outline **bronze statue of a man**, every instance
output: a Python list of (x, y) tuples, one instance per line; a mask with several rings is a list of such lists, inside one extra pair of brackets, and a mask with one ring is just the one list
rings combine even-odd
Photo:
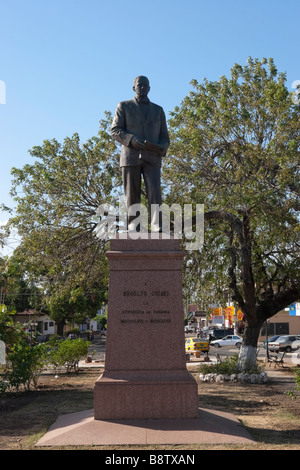
[(111, 134), (114, 139), (122, 144), (120, 158), (120, 166), (122, 171), (124, 190), (128, 210), (132, 205), (141, 203), (141, 175), (143, 175), (147, 195), (148, 203), (152, 222), (151, 205), (156, 204), (162, 205), (160, 184), (161, 174), (161, 157), (165, 155), (169, 146), (169, 137), (166, 122), (165, 114), (162, 107), (151, 102), (148, 98), (148, 94), (150, 90), (150, 86), (148, 78), (143, 76), (138, 76), (134, 81), (133, 88), (135, 95), (132, 100), (120, 102), (117, 107), (111, 127)]

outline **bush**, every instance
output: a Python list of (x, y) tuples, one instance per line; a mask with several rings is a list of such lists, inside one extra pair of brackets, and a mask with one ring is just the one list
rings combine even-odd
[(295, 381), (296, 385), (295, 388), (298, 390), (300, 390), (300, 368), (296, 368), (294, 373), (295, 377)]
[(230, 375), (236, 373), (237, 369), (238, 355), (233, 355), (235, 356), (230, 356), (226, 358), (227, 359), (219, 363), (209, 364), (210, 363), (205, 363), (201, 364), (199, 369), (200, 373), (204, 374), (214, 373), (219, 374)]
[(14, 323), (12, 317), (14, 312), (9, 310), (5, 305), (0, 305), (0, 339), (6, 343), (6, 353), (7, 365), (4, 372), (0, 377), (0, 393), (12, 389), (18, 390), (22, 385), (28, 391), (32, 384), (36, 386), (39, 373), (45, 364), (47, 354), (45, 344), (32, 344), (32, 337), (24, 331), (24, 326), (19, 323)]
[(290, 394), (293, 398), (297, 398), (299, 397), (300, 387), (300, 369), (298, 366), (298, 368), (294, 370), (294, 371), (295, 388), (293, 392), (290, 392)]
[(8, 366), (4, 373), (0, 375), (0, 394), (12, 389), (18, 390), (23, 386), (28, 392), (32, 385), (36, 387), (39, 374), (44, 367), (51, 364), (55, 366), (65, 366), (68, 373), (73, 369), (78, 373), (78, 365), (81, 358), (87, 356), (90, 342), (80, 339), (59, 341), (56, 337), (46, 343), (32, 345), (30, 339), (23, 331), (19, 331), (19, 337), (17, 343), (11, 346), (7, 356), (8, 362)]
[[(228, 356), (223, 362), (211, 364), (207, 363), (200, 364), (199, 372), (205, 375), (211, 373), (226, 375), (236, 374), (238, 372), (238, 354), (232, 355), (234, 356)], [(250, 369), (246, 367), (246, 368), (243, 372), (251, 374), (259, 374), (263, 371), (263, 367), (257, 364)]]
[(294, 374), (295, 386), (294, 390), (290, 390), (286, 392), (291, 398), (295, 399), (299, 397), (300, 396), (298, 392), (300, 391), (300, 370), (299, 365), (293, 372)]
[(26, 390), (30, 390), (31, 385), (36, 386), (39, 375), (46, 362), (46, 349), (45, 344), (32, 345), (28, 342), (26, 336), (16, 344), (12, 346), (10, 351), (8, 354), (8, 362), (10, 366), (3, 376), (2, 386), (0, 388), (2, 390), (14, 388), (18, 391), (21, 386), (24, 386)]
[(89, 347), (91, 343), (80, 338), (74, 340), (68, 339), (63, 341), (59, 343), (57, 349), (52, 351), (50, 359), (50, 362), (57, 367), (60, 366), (64, 366), (67, 368), (67, 372), (70, 372), (73, 368), (75, 372), (78, 372), (78, 366), (80, 359), (87, 356)]

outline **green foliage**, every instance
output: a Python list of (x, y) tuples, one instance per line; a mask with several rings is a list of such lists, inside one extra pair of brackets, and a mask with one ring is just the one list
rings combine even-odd
[(81, 358), (87, 356), (90, 343), (81, 339), (69, 340), (62, 340), (57, 336), (53, 336), (48, 342), (40, 344), (36, 344), (29, 334), (25, 332), (21, 324), (13, 324), (10, 315), (4, 305), (0, 310), (0, 339), (7, 343), (7, 365), (4, 372), (0, 376), (0, 392), (5, 392), (8, 390), (14, 390), (18, 391), (23, 388), (27, 391), (32, 387), (36, 387), (39, 375), (44, 367), (53, 365), (56, 367), (61, 366), (66, 367), (67, 372), (73, 370), (78, 373), (78, 364)]
[(31, 385), (36, 386), (38, 377), (46, 362), (47, 352), (45, 344), (37, 344), (33, 345), (30, 340), (29, 336), (20, 330), (18, 342), (11, 347), (7, 355), (9, 366), (8, 370), (5, 373), (2, 378), (2, 390), (7, 388), (10, 389), (15, 389), (18, 391), (23, 386), (26, 391), (30, 389)]
[(235, 356), (230, 356), (226, 358), (223, 362), (210, 364), (208, 363), (204, 363), (200, 365), (199, 369), (200, 373), (204, 374), (213, 373), (228, 375), (236, 373), (237, 369), (238, 357), (238, 355), (233, 355)]
[(4, 391), (12, 388), (18, 390), (23, 385), (28, 391), (32, 384), (36, 384), (37, 377), (44, 364), (45, 354), (45, 345), (33, 345), (31, 337), (24, 330), (23, 325), (13, 322), (13, 316), (16, 313), (4, 305), (0, 305), (0, 339), (6, 344), (6, 358), (9, 366), (0, 379), (0, 391)]
[(7, 345), (12, 345), (16, 340), (17, 342), (18, 334), (13, 320), (13, 316), (16, 312), (13, 310), (9, 309), (6, 305), (2, 304), (1, 306), (0, 304), (0, 340), (1, 340)]
[[(214, 364), (205, 363), (201, 364), (199, 368), (200, 373), (205, 374), (213, 373), (225, 375), (237, 374), (239, 372), (238, 367), (238, 355), (236, 354), (232, 356), (229, 356), (223, 361), (219, 363), (212, 363)], [(246, 365), (245, 370), (244, 368), (243, 373), (254, 374), (259, 374), (263, 371), (263, 367), (256, 363), (255, 365), (249, 364), (249, 366)]]
[(107, 324), (107, 314), (100, 314), (102, 315), (98, 315), (92, 319), (96, 320), (101, 325), (102, 329), (106, 328)]
[(299, 398), (300, 394), (300, 369), (298, 366), (295, 370), (294, 368), (294, 375), (295, 385), (294, 390), (290, 390), (286, 392), (288, 396), (289, 396), (293, 399), (295, 399)]
[(297, 370), (296, 368), (294, 373), (295, 379), (296, 388), (299, 392), (300, 390), (300, 369), (298, 366)]
[(286, 75), (278, 72), (273, 59), (249, 59), (245, 66), (237, 64), (233, 66), (230, 77), (223, 76), (217, 81), (192, 82), (193, 89), (172, 114), (170, 122), (171, 145), (168, 155), (164, 161), (163, 173), (167, 190), (167, 202), (204, 204), (205, 214), (205, 241), (201, 251), (188, 253), (184, 276), (186, 296), (209, 305), (218, 302), (225, 304), (230, 294), (238, 307), (244, 312), (247, 324), (258, 328), (267, 319), (300, 297), (300, 264), (299, 247), (300, 239), (299, 216), (300, 175), (299, 158), (300, 130), (299, 107), (295, 105), (285, 83)]
[[(107, 114), (107, 120), (101, 121), (99, 136), (91, 139), (82, 145), (77, 134), (65, 139), (63, 145), (54, 140), (45, 140), (42, 146), (36, 146), (29, 152), (35, 160), (34, 164), (26, 165), (21, 169), (13, 168), (12, 173), (14, 177), (12, 193), (15, 197), (17, 204), (17, 216), (11, 221), (18, 229), (20, 234), (26, 238), (29, 234), (32, 242), (38, 243), (38, 238), (42, 236), (43, 242), (47, 237), (52, 241), (52, 245), (48, 246), (43, 245), (45, 255), (51, 254), (57, 237), (65, 246), (72, 241), (73, 251), (77, 249), (76, 244), (86, 248), (92, 241), (97, 223), (96, 216), (96, 210), (101, 203), (113, 201), (112, 193), (120, 184), (120, 171), (118, 167), (117, 149), (108, 132), (111, 117)], [(21, 185), (22, 191), (21, 197), (17, 190)]]
[(108, 271), (107, 260), (105, 256), (106, 242), (97, 238), (96, 232), (98, 222), (97, 209), (101, 203), (116, 203), (121, 186), (121, 175), (118, 163), (118, 152), (115, 142), (110, 138), (109, 130), (111, 115), (106, 113), (105, 119), (101, 120), (99, 134), (82, 145), (77, 134), (66, 138), (62, 144), (54, 140), (44, 140), (43, 145), (33, 147), (30, 152), (34, 160), (32, 164), (27, 164), (21, 169), (13, 168), (12, 194), (17, 202), (16, 215), (9, 220), (9, 225), (17, 229), (23, 240), (15, 251), (15, 256), (30, 280), (38, 280), (43, 294), (43, 301), (51, 316), (58, 324), (73, 320), (80, 321), (87, 316), (94, 316), (97, 310), (106, 297), (108, 281)]
[(53, 350), (50, 357), (50, 362), (57, 367), (61, 366), (65, 366), (69, 373), (72, 369), (76, 372), (78, 372), (78, 366), (79, 362), (83, 357), (87, 357), (88, 353), (88, 349), (91, 343), (80, 338), (72, 340), (70, 338), (60, 342), (57, 349)]
[(41, 295), (40, 290), (32, 279), (29, 279), (27, 273), (26, 274), (14, 253), (10, 258), (0, 258), (0, 275), (1, 301), (5, 303), (10, 309), (14, 309), (19, 312), (29, 308), (33, 308), (39, 310), (41, 307)]

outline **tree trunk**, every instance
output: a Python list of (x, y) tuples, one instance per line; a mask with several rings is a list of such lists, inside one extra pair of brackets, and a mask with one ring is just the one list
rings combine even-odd
[(63, 320), (57, 323), (57, 333), (59, 336), (63, 336), (64, 330), (65, 320)]
[(239, 352), (238, 367), (239, 371), (243, 372), (252, 370), (256, 364), (257, 356), (257, 344), (260, 331), (262, 324), (260, 321), (251, 326), (247, 321), (244, 332), (243, 342)]

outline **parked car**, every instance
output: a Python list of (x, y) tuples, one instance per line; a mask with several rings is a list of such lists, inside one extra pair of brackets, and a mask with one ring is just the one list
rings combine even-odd
[[(276, 341), (280, 336), (281, 335), (277, 335), (270, 337), (268, 340), (268, 346), (271, 343)], [(267, 341), (265, 340), (264, 340), (263, 345), (263, 346), (266, 350)]]
[(185, 351), (188, 352), (198, 352), (196, 351), (208, 352), (210, 348), (209, 340), (195, 337), (190, 338), (186, 339), (185, 344)]
[(279, 337), (275, 340), (275, 341), (268, 344), (268, 347), (270, 351), (274, 351), (276, 352), (281, 351), (290, 352), (299, 348), (300, 346), (300, 335), (284, 335)]
[(209, 331), (209, 338), (211, 341), (215, 340), (220, 339), (228, 335), (233, 335), (234, 333), (234, 331), (233, 330), (228, 328), (222, 329), (215, 328)]
[(195, 329), (190, 326), (185, 326), (185, 333), (192, 333), (194, 330)]
[(215, 347), (231, 346), (235, 346), (239, 348), (241, 347), (242, 343), (242, 337), (241, 337), (237, 335), (228, 335), (223, 338), (217, 340), (211, 341), (211, 345)]

